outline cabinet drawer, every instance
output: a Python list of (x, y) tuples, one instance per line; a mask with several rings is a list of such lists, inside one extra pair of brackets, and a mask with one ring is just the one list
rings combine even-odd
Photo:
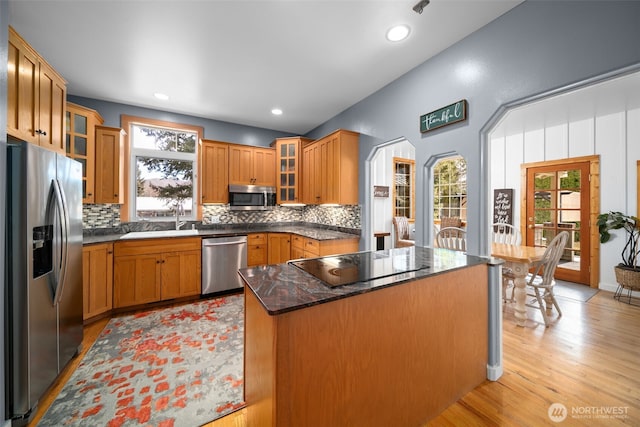
[(115, 257), (121, 256), (152, 254), (167, 252), (173, 252), (195, 250), (201, 250), (201, 238), (197, 237), (181, 238), (146, 239), (142, 240), (119, 241), (114, 244)]
[(304, 237), (297, 235), (293, 235), (292, 238), (291, 242), (292, 248), (304, 249)]
[(266, 244), (267, 242), (267, 234), (265, 233), (252, 233), (247, 236), (247, 242), (249, 246), (254, 245), (259, 245)]

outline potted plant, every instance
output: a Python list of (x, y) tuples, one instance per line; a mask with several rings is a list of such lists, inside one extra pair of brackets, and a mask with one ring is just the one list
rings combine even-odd
[[(636, 217), (629, 215), (614, 211), (598, 215), (598, 225), (601, 243), (607, 243), (611, 238), (610, 230), (624, 229), (625, 233), (625, 243), (621, 255), (623, 261), (614, 267), (617, 282), (621, 287), (630, 291), (640, 291), (640, 266), (638, 265), (640, 250), (640, 220)], [(616, 295), (619, 299), (621, 289), (616, 290)]]

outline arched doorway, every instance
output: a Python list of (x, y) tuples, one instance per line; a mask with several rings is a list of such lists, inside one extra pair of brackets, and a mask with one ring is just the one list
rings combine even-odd
[[(415, 199), (411, 203), (411, 192), (416, 190), (412, 186), (410, 181), (403, 181), (396, 187), (396, 170), (399, 175), (404, 175), (405, 167), (397, 165), (404, 165), (415, 159), (415, 147), (403, 136), (376, 146), (369, 155), (365, 163), (365, 203), (366, 211), (362, 213), (365, 246), (363, 250), (377, 250), (377, 241), (374, 234), (384, 234), (384, 249), (393, 247), (394, 238), (392, 226), (392, 219), (396, 211), (396, 199), (400, 203), (409, 200), (408, 211), (411, 211), (410, 203), (415, 204)], [(379, 194), (374, 194), (377, 188)]]
[[(525, 237), (530, 226), (536, 228), (536, 214), (527, 215), (527, 184), (534, 185), (535, 181), (527, 178), (527, 169), (577, 162), (582, 159), (590, 163), (586, 179), (590, 189), (589, 200), (579, 209), (588, 209), (586, 221), (582, 215), (579, 222), (592, 224), (591, 229), (574, 240), (570, 249), (576, 255), (590, 257), (584, 263), (588, 273), (587, 285), (615, 291), (615, 281), (611, 267), (617, 264), (614, 247), (601, 252), (595, 218), (600, 211), (614, 210), (629, 211), (635, 208), (636, 201), (631, 195), (635, 191), (620, 191), (621, 186), (628, 190), (636, 189), (635, 160), (640, 157), (640, 150), (635, 142), (640, 134), (634, 125), (640, 116), (640, 66), (636, 66), (503, 106), (486, 125), (482, 133), (482, 142), (487, 148), (487, 209), (491, 209), (493, 190), (498, 189), (514, 189), (514, 223)], [(562, 167), (552, 188), (560, 188), (557, 192), (538, 189), (541, 202), (552, 193), (556, 195), (549, 205), (550, 212), (569, 200), (561, 181), (573, 169)], [(572, 223), (572, 230), (581, 227), (566, 210), (552, 215), (538, 227), (551, 232)], [(600, 263), (609, 267), (602, 270), (602, 279), (600, 273)], [(580, 249), (589, 248), (581, 253), (576, 251), (578, 242)]]

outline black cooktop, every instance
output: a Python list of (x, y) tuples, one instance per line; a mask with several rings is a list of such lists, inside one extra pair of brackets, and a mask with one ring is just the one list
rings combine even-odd
[(393, 253), (393, 257), (387, 252), (362, 252), (309, 259), (296, 260), (289, 263), (321, 280), (330, 287), (341, 286), (423, 269), (430, 268), (430, 263), (424, 259), (417, 259), (413, 251), (408, 251), (404, 254)]

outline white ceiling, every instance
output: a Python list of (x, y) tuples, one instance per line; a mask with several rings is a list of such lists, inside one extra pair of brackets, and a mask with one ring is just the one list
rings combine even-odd
[[(304, 134), (516, 6), (522, 0), (432, 0), (421, 15), (411, 9), (418, 0), (353, 0), (349, 1), (327, 0), (160, 0), (9, 0), (9, 22), (68, 82), (69, 94), (277, 130), (295, 134)], [(410, 38), (393, 44), (385, 39), (386, 30), (399, 22), (411, 26)], [(152, 96), (156, 91), (170, 95), (169, 101), (159, 101)], [(273, 107), (281, 108), (285, 114), (274, 117), (270, 112)]]

